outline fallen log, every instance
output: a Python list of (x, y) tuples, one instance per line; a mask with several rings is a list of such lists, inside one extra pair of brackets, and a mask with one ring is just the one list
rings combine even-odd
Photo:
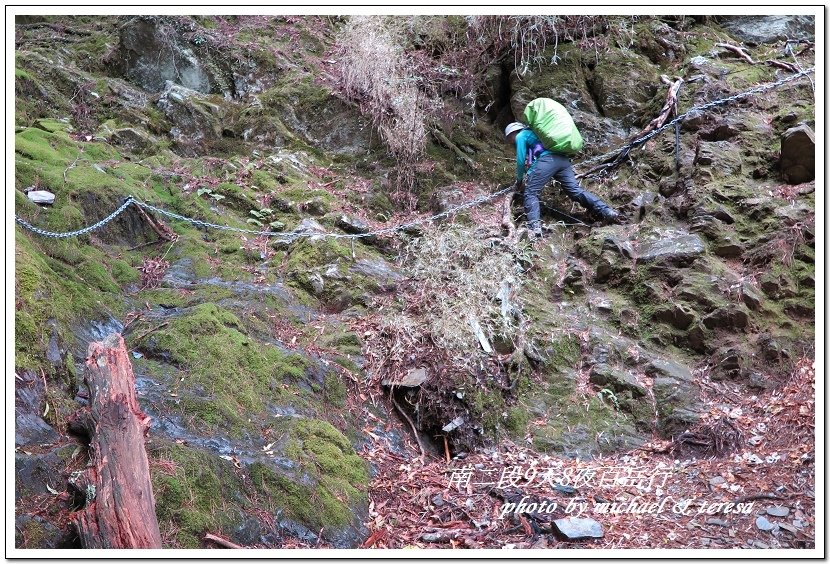
[[(633, 139), (638, 139), (654, 130), (663, 126), (669, 117), (677, 115), (678, 101), (678, 93), (685, 80), (681, 77), (675, 77), (673, 81), (664, 75), (661, 75), (661, 82), (669, 86), (665, 102), (658, 115), (641, 131), (634, 136)], [(586, 171), (576, 175), (577, 180), (584, 178), (600, 171), (608, 170), (619, 166), (628, 156), (632, 147), (627, 146), (621, 151), (615, 155), (613, 159), (598, 165)]]
[(69, 479), (70, 486), (82, 497), (83, 508), (72, 515), (71, 521), (77, 530), (83, 548), (161, 548), (161, 541), (144, 442), (145, 436), (150, 426), (150, 419), (138, 405), (135, 392), (135, 379), (122, 335), (112, 334), (102, 341), (89, 344), (84, 380), (89, 390), (89, 407), (75, 418), (71, 428), (90, 436), (90, 462), (84, 470), (73, 473)]

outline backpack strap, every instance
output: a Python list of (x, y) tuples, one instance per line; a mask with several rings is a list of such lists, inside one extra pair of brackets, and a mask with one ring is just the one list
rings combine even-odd
[(535, 161), (541, 153), (545, 151), (545, 148), (541, 142), (535, 142), (532, 146), (528, 147), (527, 152), (525, 163), (526, 167), (530, 167)]

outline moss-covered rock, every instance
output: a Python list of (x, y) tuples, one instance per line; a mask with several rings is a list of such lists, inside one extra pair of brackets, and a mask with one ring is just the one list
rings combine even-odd
[(173, 141), (181, 152), (191, 155), (202, 154), (208, 148), (216, 148), (223, 135), (223, 121), (226, 117), (228, 112), (224, 99), (217, 97), (205, 96), (196, 91), (168, 81), (165, 89), (160, 96), (157, 105), (164, 112), (165, 116), (174, 126), (170, 133)]
[(611, 50), (600, 55), (591, 78), (592, 92), (601, 114), (614, 119), (619, 119), (628, 124), (638, 121), (639, 112), (650, 102), (657, 92), (660, 83), (659, 72), (648, 59), (632, 51), (620, 50)]
[(243, 483), (232, 463), (195, 448), (163, 441), (150, 447), (148, 451), (151, 461), (151, 476), (158, 520), (166, 548), (199, 548), (205, 533), (216, 531), (231, 531), (239, 518), (232, 509), (248, 506)]
[[(353, 157), (365, 152), (372, 147), (372, 129), (366, 118), (333, 94), (328, 88), (320, 84), (309, 74), (289, 74), (284, 76), (270, 89), (261, 95), (262, 109), (259, 113), (264, 116), (273, 115), (291, 132), (286, 141), (301, 138), (304, 145), (312, 150), (336, 156)], [(252, 120), (251, 126), (255, 135), (262, 128)], [(331, 127), (334, 122), (338, 127)]]
[(560, 390), (551, 388), (561, 385), (554, 382), (547, 392), (556, 400), (542, 398), (544, 423), (534, 425), (530, 431), (534, 447), (544, 452), (553, 452), (569, 457), (589, 457), (599, 454), (634, 447), (643, 443), (646, 439), (636, 428), (632, 419), (620, 412), (612, 400), (605, 401), (599, 396), (574, 396), (563, 398)]
[(239, 408), (251, 414), (263, 411), (266, 402), (278, 403), (287, 399), (286, 383), (291, 384), (305, 379), (308, 361), (302, 357), (285, 353), (273, 345), (262, 343), (247, 335), (239, 318), (229, 311), (209, 302), (194, 307), (182, 315), (168, 322), (165, 327), (138, 339), (131, 335), (128, 339), (129, 344), (151, 356), (172, 363), (188, 372), (190, 385), (198, 385), (219, 404), (228, 406), (227, 410), (195, 410), (203, 421), (210, 426), (217, 425), (227, 432), (239, 432), (236, 417), (229, 421), (220, 417), (222, 413), (233, 413)]
[[(45, 357), (46, 346), (51, 333), (46, 321), (54, 319), (59, 328), (62, 342), (74, 343), (69, 327), (76, 321), (84, 317), (96, 317), (108, 307), (116, 307), (114, 295), (101, 293), (118, 291), (119, 287), (110, 273), (100, 262), (102, 255), (94, 250), (77, 251), (80, 262), (77, 267), (44, 254), (36, 243), (32, 241), (18, 227), (15, 244), (15, 343), (16, 347), (15, 366), (22, 368), (48, 368)], [(81, 258), (84, 254), (91, 258)]]
[(284, 429), (287, 434), (283, 439), (285, 456), (297, 463), (304, 477), (290, 476), (278, 470), (275, 466), (263, 463), (255, 463), (250, 468), (251, 478), (256, 489), (266, 496), (271, 507), (281, 512), (288, 518), (302, 523), (316, 532), (322, 530), (322, 536), (339, 546), (347, 538), (362, 529), (361, 516), (365, 515), (368, 498), (366, 493), (369, 477), (366, 462), (357, 455), (346, 437), (329, 423), (320, 420), (301, 419), (288, 421)]

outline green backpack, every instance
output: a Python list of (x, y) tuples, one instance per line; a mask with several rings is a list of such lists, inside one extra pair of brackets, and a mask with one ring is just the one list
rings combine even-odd
[(549, 98), (537, 98), (528, 104), (524, 112), (524, 118), (526, 122), (542, 143), (546, 149), (556, 153), (571, 155), (578, 153), (584, 147), (584, 141), (572, 118), (564, 106)]

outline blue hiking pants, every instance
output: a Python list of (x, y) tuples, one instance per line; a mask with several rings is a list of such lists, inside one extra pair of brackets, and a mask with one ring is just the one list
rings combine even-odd
[(524, 192), (524, 205), (528, 224), (532, 230), (540, 226), (540, 207), (539, 198), (543, 189), (553, 177), (562, 185), (562, 189), (569, 198), (579, 203), (590, 212), (601, 216), (611, 211), (610, 207), (598, 197), (582, 188), (576, 178), (569, 158), (560, 154), (550, 153), (540, 157), (531, 168), (527, 175)]

